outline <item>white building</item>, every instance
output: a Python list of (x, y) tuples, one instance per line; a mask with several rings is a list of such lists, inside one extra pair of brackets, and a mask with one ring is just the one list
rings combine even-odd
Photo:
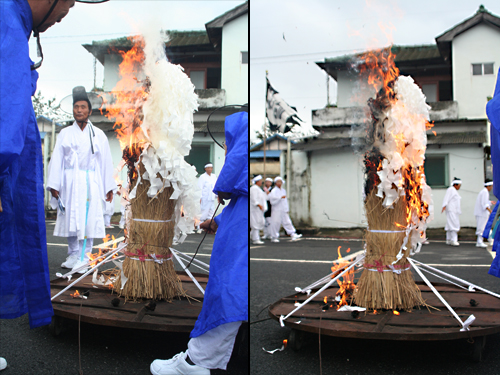
[[(491, 177), (491, 166), (487, 160), (489, 139), (485, 109), (488, 98), (493, 95), (500, 56), (500, 18), (489, 13), (481, 6), (474, 16), (453, 27), (436, 38), (436, 44), (417, 46), (392, 46), (392, 52), (396, 55), (395, 62), (402, 75), (410, 75), (422, 89), (431, 108), (430, 115), (435, 127), (428, 133), (425, 169), (428, 184), (432, 187), (435, 210), (435, 217), (429, 226), (439, 228), (445, 226), (445, 214), (441, 214), (441, 206), (446, 189), (455, 176), (461, 178), (463, 182), (460, 192), (462, 205), (461, 226), (466, 227), (475, 227), (474, 207), (477, 194), (482, 188), (485, 177)], [(354, 72), (351, 68), (353, 63), (359, 63), (359, 55), (329, 58), (317, 64), (338, 82), (338, 99), (337, 106), (317, 110), (312, 113), (312, 126), (321, 133), (318, 137), (294, 146), (292, 154), (292, 175), (290, 197), (292, 201), (291, 214), (294, 223), (317, 227), (345, 228), (366, 226), (363, 204), (364, 181), (362, 155), (355, 150), (363, 143), (364, 135), (355, 131), (367, 120), (366, 99), (375, 96), (375, 92), (365, 88), (366, 77)]]

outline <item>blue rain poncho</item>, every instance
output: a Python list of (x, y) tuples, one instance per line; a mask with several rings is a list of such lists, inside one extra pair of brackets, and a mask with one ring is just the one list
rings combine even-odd
[(191, 333), (192, 338), (200, 336), (209, 330), (226, 323), (248, 320), (248, 114), (244, 112), (239, 112), (227, 117), (225, 121), (225, 133), (227, 152), (224, 165), (214, 188), (214, 193), (231, 193), (230, 202), (215, 219), (218, 227), (214, 242), (210, 263), (210, 271), (201, 312)]
[[(493, 166), (493, 192), (496, 198), (500, 200), (500, 75), (498, 75), (494, 96), (487, 104), (486, 107), (487, 116), (491, 123), (490, 131), (491, 137), (491, 158)], [(496, 249), (500, 243), (500, 230), (497, 230), (494, 240), (494, 249), (496, 252), (496, 256), (492, 263), (492, 264), (488, 273), (495, 276), (500, 277), (500, 252)]]
[(26, 0), (0, 1), (0, 198), (4, 210), (0, 214), (0, 318), (7, 319), (15, 318), (28, 313), (31, 328), (42, 326), (50, 323), (53, 312), (50, 296), (50, 290), (45, 227), (42, 152), (40, 136), (31, 100), (31, 96), (35, 93), (38, 73), (30, 68), (33, 63), (30, 59), (28, 42), (33, 23), (31, 10)]

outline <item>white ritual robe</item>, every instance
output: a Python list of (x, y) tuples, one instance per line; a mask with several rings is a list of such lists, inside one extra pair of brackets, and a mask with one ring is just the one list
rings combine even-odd
[[(254, 230), (260, 230), (264, 228), (265, 224), (264, 212), (268, 211), (267, 210), (267, 197), (263, 190), (257, 185), (253, 185), (250, 189), (250, 227)], [(258, 205), (263, 206), (263, 211), (258, 206)]]
[(206, 172), (200, 176), (198, 180), (198, 185), (200, 189), (202, 194), (201, 199), (201, 214), (200, 219), (202, 222), (205, 220), (211, 219), (214, 213), (214, 204), (216, 196), (213, 192), (214, 187), (216, 183), (217, 179), (216, 175), (213, 173), (209, 176)]
[(458, 232), (460, 229), (460, 223), (459, 216), (461, 212), (460, 204), (461, 198), (456, 189), (451, 185), (447, 190), (443, 202), (442, 207), (446, 206), (446, 210), (447, 220), (445, 228), (446, 231), (451, 231)]
[[(103, 210), (107, 192), (117, 189), (113, 174), (113, 165), (108, 140), (103, 131), (93, 126), (90, 121), (82, 132), (76, 122), (71, 126), (62, 130), (59, 135), (50, 161), (46, 186), (47, 190), (54, 189), (58, 191), (65, 208), (64, 214), (59, 210), (57, 199), (52, 197), (50, 203), (53, 209), (58, 208), (54, 236), (71, 237), (75, 236), (80, 240), (86, 238), (100, 238), (105, 237)], [(93, 154), (91, 147), (91, 136), (94, 150)]]
[[(272, 205), (271, 218), (271, 238), (279, 238), (279, 232), (280, 228), (282, 225), (288, 235), (293, 235), (296, 231), (291, 221), (288, 213), (289, 209), (288, 201), (286, 195), (286, 190), (277, 186), (275, 186), (269, 194), (269, 201)], [(281, 197), (285, 196), (285, 198)]]
[(487, 222), (489, 217), (490, 212), (486, 209), (490, 207), (489, 193), (486, 187), (479, 192), (477, 197), (474, 212), (476, 219), (477, 228), (476, 226), (476, 235), (482, 235)]

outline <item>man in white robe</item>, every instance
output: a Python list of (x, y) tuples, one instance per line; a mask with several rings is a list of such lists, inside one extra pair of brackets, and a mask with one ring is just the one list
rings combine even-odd
[(272, 207), (269, 201), (269, 195), (271, 191), (273, 182), (273, 178), (266, 178), (263, 189), (266, 195), (267, 202), (269, 202), (267, 211), (264, 213), (265, 221), (264, 231), (264, 235), (261, 239), (271, 239), (271, 221)]
[[(198, 178), (198, 185), (200, 189), (202, 194), (200, 202), (201, 207), (201, 211), (200, 222), (204, 222), (206, 220), (211, 219), (214, 213), (214, 205), (216, 196), (213, 192), (214, 187), (216, 183), (217, 179), (216, 175), (213, 173), (213, 164), (209, 163), (204, 166), (205, 172)], [(198, 226), (198, 233), (202, 233), (203, 231)]]
[(264, 242), (260, 240), (260, 230), (264, 228), (265, 222), (264, 216), (264, 212), (267, 211), (267, 196), (261, 188), (262, 182), (262, 176), (258, 174), (253, 180), (254, 185), (250, 189), (250, 224), (251, 230), (250, 235), (251, 239), (255, 245), (264, 244)]
[(476, 247), (487, 248), (487, 244), (484, 243), (483, 236), (484, 229), (492, 210), (490, 207), (491, 203), (489, 197), (489, 193), (493, 187), (493, 183), (489, 178), (485, 182), (484, 187), (479, 193), (477, 197), (474, 212), (476, 219), (476, 223), (477, 225), (476, 230), (477, 240)]
[[(73, 113), (75, 121), (72, 125), (62, 130), (59, 135), (50, 161), (46, 189), (52, 191), (51, 206), (57, 209), (57, 219), (53, 235), (68, 238), (68, 258), (60, 267), (74, 269), (83, 267), (88, 261), (87, 253), (92, 253), (93, 238), (105, 238), (105, 232), (103, 214), (104, 201), (113, 202), (113, 191), (117, 189), (113, 174), (113, 165), (108, 140), (103, 131), (93, 126), (89, 119), (92, 109), (90, 102), (84, 88), (80, 86), (73, 89)], [(84, 267), (79, 273), (86, 271)]]
[(279, 242), (279, 232), (282, 225), (286, 232), (290, 236), (292, 241), (298, 240), (302, 235), (297, 234), (289, 216), (289, 207), (285, 189), (283, 187), (282, 189), (283, 179), (279, 176), (274, 179), (275, 186), (269, 195), (269, 200), (272, 206), (271, 223), (271, 242), (275, 243)]
[(458, 232), (460, 229), (460, 221), (459, 216), (461, 213), (461, 209), (460, 204), (461, 198), (457, 191), (461, 188), (462, 181), (456, 177), (452, 182), (452, 186), (447, 189), (443, 202), (442, 207), (442, 212), (446, 211), (446, 215), (447, 219), (445, 228), (446, 234), (446, 244), (454, 246), (459, 246), (458, 239)]

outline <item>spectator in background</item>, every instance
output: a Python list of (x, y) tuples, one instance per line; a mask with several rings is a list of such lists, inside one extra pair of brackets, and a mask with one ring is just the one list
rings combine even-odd
[(264, 244), (260, 239), (260, 230), (264, 228), (265, 225), (264, 212), (267, 211), (267, 196), (261, 188), (262, 182), (262, 176), (258, 174), (253, 180), (254, 185), (250, 189), (250, 223), (251, 231), (250, 233), (251, 239), (255, 245)]
[(302, 235), (297, 234), (289, 216), (289, 207), (285, 188), (282, 189), (283, 179), (279, 176), (274, 179), (275, 186), (269, 195), (269, 200), (272, 206), (271, 225), (271, 242), (275, 243), (279, 242), (279, 232), (282, 225), (286, 232), (290, 236), (292, 241), (298, 240)]
[[(200, 201), (201, 209), (200, 223), (206, 220), (211, 219), (214, 213), (214, 205), (216, 196), (213, 192), (214, 187), (216, 183), (217, 179), (216, 175), (212, 173), (213, 171), (213, 164), (209, 163), (204, 166), (205, 172), (198, 178), (198, 185), (201, 191), (202, 196)], [(202, 231), (198, 225), (198, 233), (202, 233)]]
[(266, 212), (264, 214), (265, 222), (264, 231), (264, 235), (261, 239), (271, 239), (271, 220), (272, 206), (270, 202), (269, 201), (269, 195), (271, 191), (273, 182), (273, 178), (266, 178), (263, 189), (266, 195), (266, 197), (268, 204), (268, 208)]
[(489, 198), (489, 194), (493, 187), (493, 183), (491, 179), (486, 179), (484, 184), (484, 188), (480, 191), (477, 197), (474, 212), (475, 217), (477, 226), (476, 229), (477, 240), (476, 247), (487, 248), (487, 244), (483, 240), (483, 233), (490, 214), (492, 210), (490, 207), (491, 203)]
[(458, 193), (462, 183), (460, 179), (455, 177), (453, 181), (451, 186), (447, 189), (443, 202), (442, 207), (442, 212), (446, 211), (446, 215), (447, 219), (445, 228), (446, 234), (446, 244), (453, 246), (459, 246), (458, 237), (458, 232), (460, 229), (460, 220), (459, 216), (461, 213), (461, 197)]

